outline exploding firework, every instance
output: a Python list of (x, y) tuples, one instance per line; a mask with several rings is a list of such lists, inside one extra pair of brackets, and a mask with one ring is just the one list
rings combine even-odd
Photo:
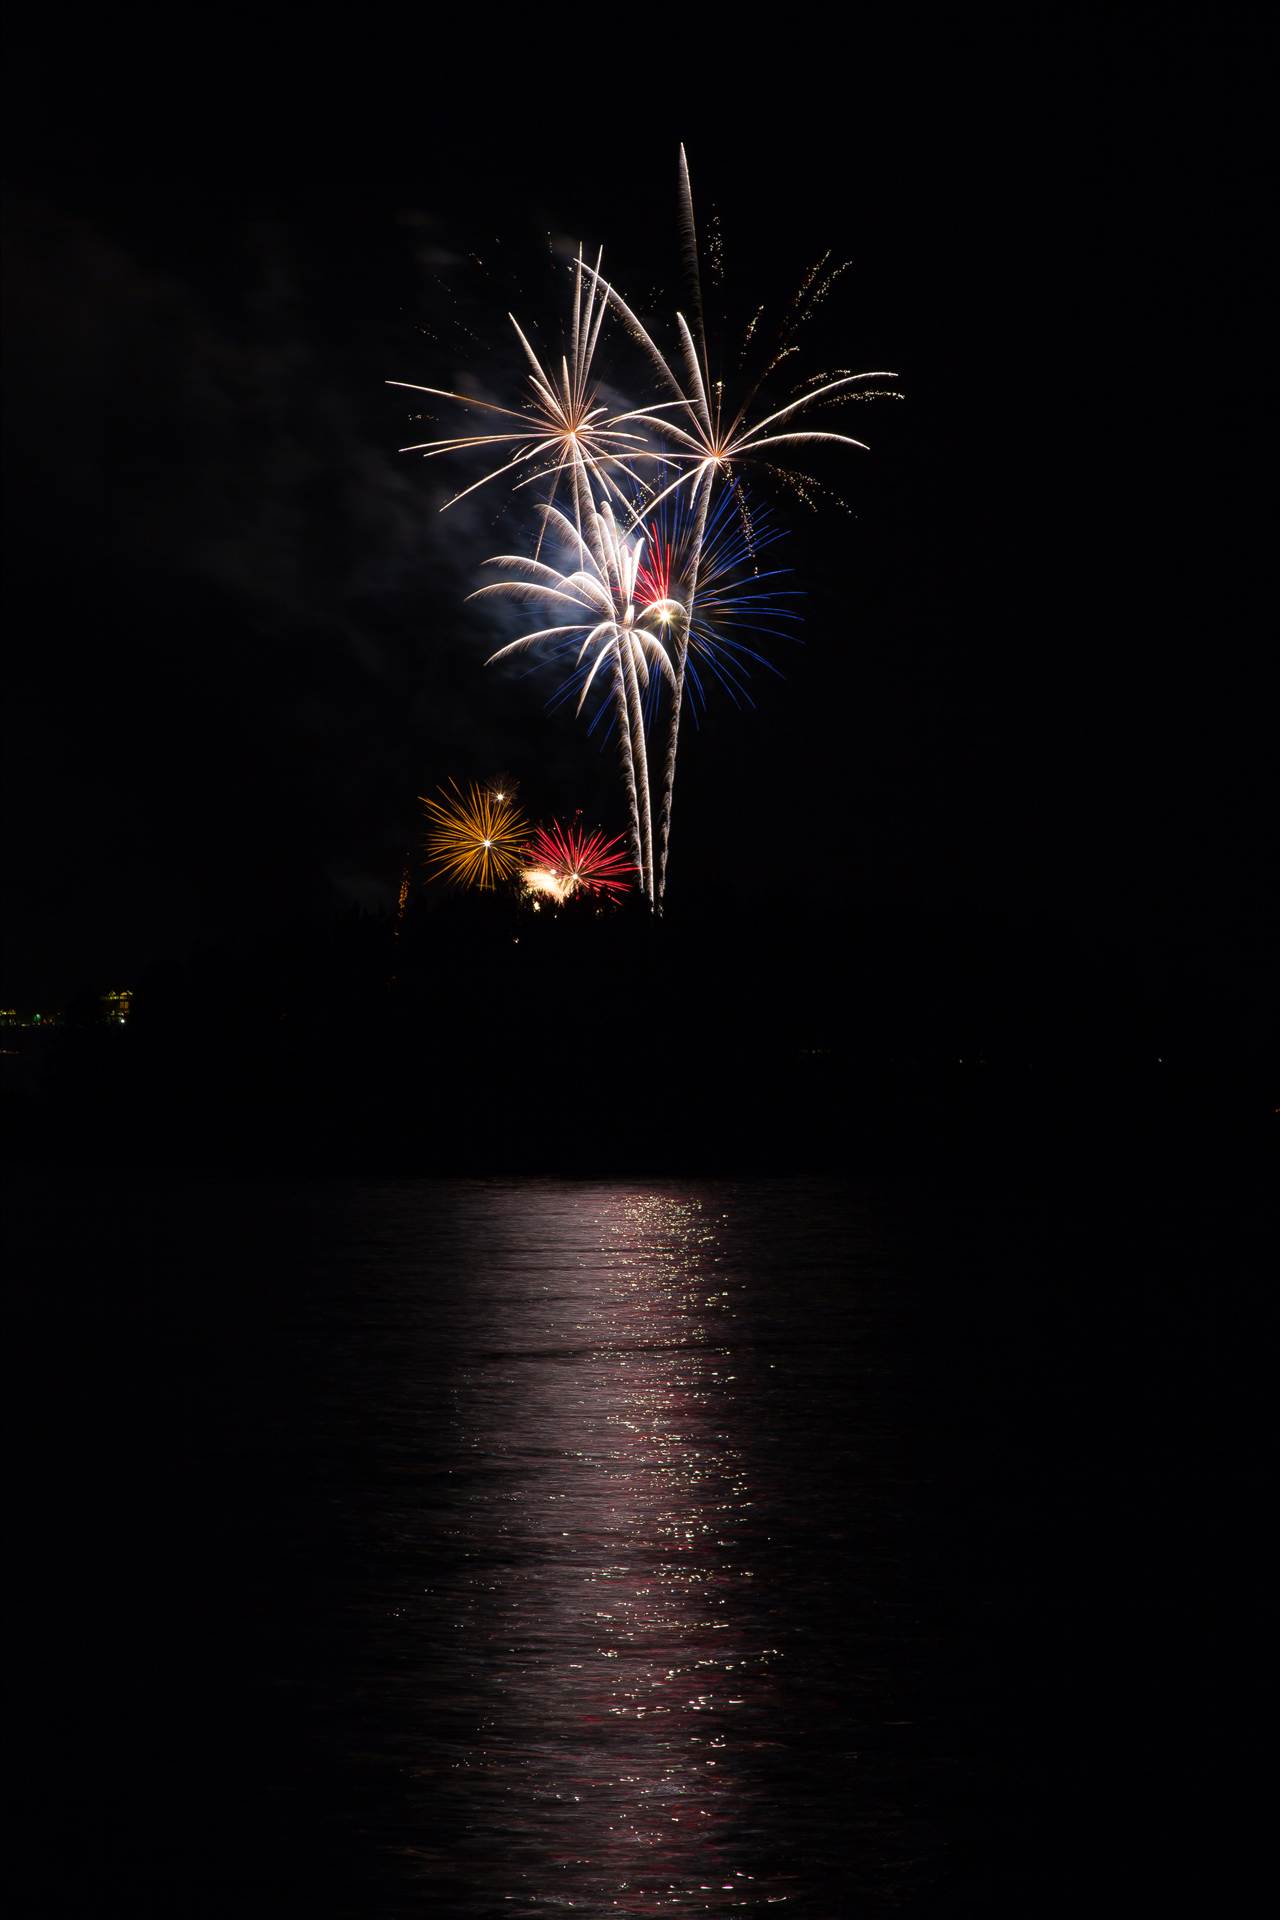
[[(756, 417), (756, 404), (763, 384), (795, 348), (794, 334), (842, 269), (828, 270), (826, 255), (806, 277), (783, 322), (778, 343), (736, 407), (726, 404), (724, 379), (713, 377), (704, 325), (696, 223), (686, 156), (682, 145), (679, 160), (681, 236), (690, 280), (692, 327), (682, 312), (676, 316), (683, 376), (678, 375), (645, 326), (613, 287), (604, 282), (605, 292), (665, 386), (675, 397), (675, 408), (652, 408), (648, 424), (666, 440), (668, 459), (681, 468), (676, 478), (634, 510), (637, 524), (670, 497), (684, 490), (695, 515), (691, 563), (685, 587), (685, 620), (673, 623), (675, 683), (668, 724), (654, 900), (660, 904), (664, 893), (680, 721), (705, 530), (717, 482), (733, 484), (738, 470), (750, 462), (804, 492), (804, 486), (785, 466), (796, 450), (829, 443), (866, 450), (866, 443), (851, 436), (799, 425), (802, 415), (819, 405), (853, 396), (870, 381), (897, 377), (887, 371), (820, 376), (783, 404)], [(758, 331), (759, 310), (749, 328), (740, 358), (744, 361)]]
[(550, 892), (559, 889), (558, 897), (564, 899), (579, 891), (613, 897), (627, 892), (635, 882), (635, 864), (620, 850), (624, 836), (606, 839), (602, 831), (587, 832), (575, 822), (567, 826), (556, 821), (537, 829), (525, 852), (532, 865), (525, 873), (526, 886), (536, 879), (537, 887), (530, 890)]
[(569, 896), (569, 890), (561, 877), (550, 869), (543, 867), (524, 868), (521, 874), (521, 886), (526, 897), (533, 905), (536, 912), (544, 900), (550, 900), (562, 905)]
[[(792, 477), (779, 462), (778, 450), (832, 443), (867, 451), (867, 444), (853, 436), (797, 425), (800, 416), (816, 406), (864, 397), (859, 390), (870, 380), (897, 378), (893, 371), (840, 372), (815, 376), (783, 404), (757, 418), (754, 411), (764, 383), (797, 348), (794, 335), (845, 268), (829, 268), (830, 254), (824, 255), (807, 274), (785, 315), (765, 366), (745, 382), (743, 395), (736, 407), (726, 403), (724, 379), (713, 378), (703, 318), (697, 232), (686, 156), (682, 145), (679, 158), (679, 190), (682, 242), (690, 281), (692, 325), (682, 312), (676, 315), (683, 378), (618, 291), (589, 266), (586, 272), (601, 284), (606, 302), (612, 302), (674, 401), (630, 413), (666, 439), (668, 461), (683, 468), (674, 481), (635, 510), (643, 517), (669, 493), (686, 487), (691, 503), (706, 498), (719, 478), (732, 479), (735, 469), (750, 461), (785, 481)], [(740, 356), (744, 363), (759, 333), (760, 308), (749, 325)], [(879, 388), (874, 397), (888, 397)]]
[(655, 672), (674, 684), (674, 670), (665, 641), (663, 615), (638, 603), (636, 582), (644, 545), (643, 536), (625, 537), (606, 501), (588, 512), (583, 528), (576, 527), (560, 510), (548, 504), (541, 509), (544, 523), (568, 549), (571, 564), (562, 570), (536, 558), (505, 554), (489, 562), (518, 576), (481, 587), (471, 598), (501, 594), (527, 604), (542, 604), (562, 618), (552, 625), (536, 627), (491, 654), (490, 663), (539, 645), (568, 662), (580, 713), (603, 667), (611, 684), (630, 823), (632, 859), (647, 897), (653, 898), (653, 837), (643, 699)]
[(486, 786), (471, 785), (464, 791), (451, 779), (447, 788), (439, 788), (439, 798), (419, 796), (428, 816), (426, 850), (432, 877), (487, 891), (518, 872), (529, 824), (510, 799), (499, 799)]
[[(897, 376), (838, 367), (784, 386), (804, 329), (846, 266), (825, 253), (811, 268), (771, 334), (758, 307), (736, 355), (727, 356), (732, 396), (709, 353), (696, 222), (684, 147), (679, 156), (680, 232), (691, 297), (676, 318), (676, 350), (669, 355), (601, 272), (603, 255), (573, 261), (571, 316), (563, 355), (540, 354), (511, 317), (528, 369), (528, 394), (512, 408), (471, 395), (403, 381), (388, 382), (475, 413), (477, 430), (428, 439), (401, 450), (429, 458), (472, 452), (490, 468), (452, 500), (505, 478), (515, 491), (541, 484), (534, 551), (491, 561), (510, 575), (478, 590), (508, 596), (546, 621), (496, 649), (492, 662), (536, 648), (566, 670), (557, 699), (574, 699), (578, 713), (600, 692), (588, 724), (615, 731), (628, 808), (630, 873), (655, 909), (663, 901), (681, 718), (686, 696), (697, 712), (714, 680), (737, 702), (750, 700), (745, 679), (755, 665), (777, 671), (754, 644), (758, 636), (787, 634), (799, 617), (778, 567), (760, 568), (759, 555), (778, 535), (767, 514), (748, 505), (743, 470), (754, 469), (811, 504), (819, 485), (803, 470), (807, 452), (828, 445), (865, 450), (864, 440), (814, 424), (814, 416), (843, 403), (901, 396), (877, 384)], [(438, 872), (468, 885), (491, 886), (512, 872), (514, 848), (486, 824), (482, 803), (503, 820), (514, 814), (505, 782), (425, 803), (434, 821), (430, 846)], [(665, 393), (650, 405), (620, 408), (603, 397), (592, 368), (609, 307), (642, 350)], [(580, 883), (544, 847), (523, 869), (525, 892), (556, 899)], [(667, 687), (664, 742), (651, 796), (648, 738)], [(723, 282), (723, 243), (714, 222), (707, 256), (713, 289)]]
[(682, 494), (667, 499), (646, 521), (646, 545), (636, 579), (636, 604), (668, 629), (682, 619), (695, 558), (698, 563), (698, 589), (695, 616), (689, 623), (686, 683), (694, 710), (705, 709), (711, 680), (717, 681), (735, 705), (753, 704), (746, 680), (754, 666), (778, 673), (778, 668), (743, 635), (793, 638), (802, 617), (794, 605), (800, 593), (780, 584), (791, 577), (790, 568), (761, 566), (761, 555), (784, 535), (769, 512), (755, 510), (741, 481), (723, 490), (708, 514), (697, 550), (697, 513)]
[(428, 394), (480, 412), (489, 430), (414, 443), (399, 450), (433, 458), (448, 454), (482, 451), (501, 456), (499, 464), (445, 503), (447, 508), (492, 481), (511, 474), (517, 489), (548, 478), (552, 504), (561, 478), (567, 476), (573, 509), (578, 518), (589, 503), (592, 487), (625, 502), (618, 474), (648, 492), (633, 463), (662, 458), (650, 448), (639, 421), (647, 421), (653, 409), (614, 414), (598, 400), (592, 377), (593, 359), (607, 308), (599, 252), (594, 270), (580, 257), (574, 262), (574, 289), (569, 348), (556, 372), (543, 364), (514, 316), (508, 315), (530, 367), (531, 398), (519, 412), (470, 395), (404, 381), (389, 380), (386, 384)]

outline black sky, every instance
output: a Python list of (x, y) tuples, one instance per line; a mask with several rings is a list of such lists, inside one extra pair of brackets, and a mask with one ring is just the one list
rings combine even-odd
[[(511, 57), (530, 90), (489, 76), (490, 46), (438, 43), (207, 58), (126, 41), (18, 48), (6, 142), (6, 995), (56, 1000), (90, 982), (127, 982), (165, 955), (304, 913), (389, 904), (417, 824), (416, 794), (446, 776), (512, 769), (534, 811), (576, 805), (620, 828), (610, 767), (567, 718), (545, 715), (545, 687), (484, 674), (485, 621), (461, 603), (494, 532), (484, 512), (437, 518), (442, 476), (397, 454), (410, 408), (382, 380), (468, 374), (501, 384), (505, 307), (550, 331), (564, 296), (547, 238), (603, 243), (618, 284), (663, 312), (679, 298), (674, 152), (687, 141), (700, 211), (722, 220), (728, 279), (744, 309), (791, 286), (823, 246), (854, 263), (822, 313), (811, 362), (895, 367), (908, 398), (864, 414), (871, 455), (826, 471), (855, 510), (793, 523), (788, 556), (806, 593), (804, 636), (745, 717), (720, 704), (681, 762), (672, 904), (743, 898), (834, 939), (849, 915), (1039, 928), (1148, 978), (1236, 1006), (1245, 1031), (1270, 1029), (1277, 921), (1271, 471), (1277, 381), (1268, 300), (1267, 76), (1275, 51), (1259, 30), (1150, 12), (935, 30), (922, 20), (819, 44), (739, 46), (732, 71), (685, 47), (692, 83), (655, 86), (643, 52), (583, 42), (580, 84), (552, 86), (559, 32)], [(613, 101), (628, 131), (610, 144)]]

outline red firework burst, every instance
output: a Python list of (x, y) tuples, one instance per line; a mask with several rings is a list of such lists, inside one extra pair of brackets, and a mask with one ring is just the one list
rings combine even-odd
[(634, 883), (634, 866), (625, 851), (614, 851), (622, 846), (622, 834), (607, 840), (601, 831), (587, 832), (575, 822), (566, 826), (553, 820), (549, 825), (538, 828), (525, 850), (525, 858), (535, 866), (553, 873), (568, 892), (580, 889), (611, 896), (625, 893)]
[(670, 580), (672, 555), (670, 544), (651, 534), (647, 539), (635, 580), (635, 598), (637, 606), (651, 606), (670, 601)]

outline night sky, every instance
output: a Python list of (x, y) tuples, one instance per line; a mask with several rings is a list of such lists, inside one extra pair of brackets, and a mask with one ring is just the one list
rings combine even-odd
[[(896, 368), (907, 400), (850, 413), (872, 450), (818, 467), (852, 507), (811, 517), (780, 499), (804, 602), (803, 645), (773, 647), (784, 678), (757, 676), (753, 713), (718, 703), (682, 755), (673, 840), (672, 913), (743, 902), (835, 942), (847, 923), (973, 924), (1082, 953), (1201, 1011), (1232, 1047), (1271, 1036), (1277, 919), (1272, 474), (1277, 361), (1268, 324), (1264, 80), (1273, 51), (1256, 32), (1171, 26), (1155, 10), (1118, 21), (929, 36), (920, 23), (811, 50), (741, 46), (732, 72), (687, 49), (695, 107), (651, 81), (642, 30), (623, 64), (585, 43), (562, 92), (540, 93), (557, 29), (488, 79), (484, 50), (436, 43), (212, 58), (118, 42), (28, 49), (11, 84), (6, 141), (6, 1000), (58, 1003), (86, 986), (131, 985), (165, 958), (305, 916), (389, 907), (420, 824), (416, 796), (446, 778), (512, 771), (531, 812), (574, 806), (622, 830), (614, 765), (567, 715), (545, 712), (550, 682), (485, 672), (492, 620), (461, 604), (485, 555), (511, 547), (501, 498), (440, 518), (439, 500), (480, 471), (400, 456), (413, 405), (384, 380), (469, 381), (500, 397), (518, 373), (502, 315), (508, 307), (553, 339), (568, 281), (552, 250), (601, 243), (619, 288), (660, 317), (682, 300), (674, 198), (677, 142), (687, 142), (700, 217), (719, 215), (734, 313), (783, 299), (826, 245), (853, 263), (816, 321), (806, 364)], [(595, 72), (602, 98), (577, 119), (565, 103)], [(633, 363), (606, 340), (601, 370)], [(610, 146), (611, 103), (628, 131)]]

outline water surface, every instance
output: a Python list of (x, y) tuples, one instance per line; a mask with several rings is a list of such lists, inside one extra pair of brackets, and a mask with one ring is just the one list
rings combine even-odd
[[(915, 1182), (866, 1189), (818, 1181), (251, 1181), (123, 1176), (82, 1184), (71, 1209), (57, 1183), (28, 1182), (14, 1208), (26, 1275), (18, 1309), (28, 1341), (19, 1393), (29, 1507), (21, 1585), (36, 1712), (28, 1781), (41, 1887), (86, 1911), (388, 1915), (797, 1913), (801, 1916), (1051, 1909), (1043, 1863), (1075, 1817), (1062, 1796), (1105, 1771), (1106, 1740), (1084, 1730), (1099, 1639), (1091, 1601), (1104, 1539), (1096, 1501), (1100, 1391), (1111, 1379), (1080, 1326), (1096, 1312), (1074, 1253), (1049, 1259), (1042, 1211), (957, 1207)], [(1106, 1478), (1135, 1473), (1109, 1427)]]

